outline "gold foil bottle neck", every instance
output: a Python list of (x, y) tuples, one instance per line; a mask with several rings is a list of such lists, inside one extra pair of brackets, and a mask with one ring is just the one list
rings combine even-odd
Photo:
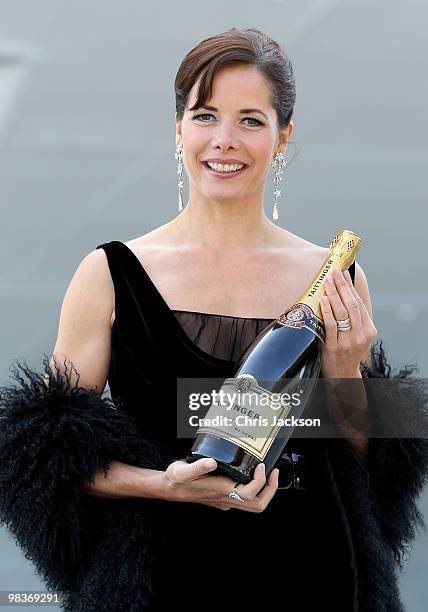
[[(303, 293), (295, 304), (306, 304), (321, 321), (323, 320), (320, 304), (321, 297), (324, 295), (324, 289), (326, 276), (335, 268), (338, 267), (343, 271), (349, 268), (355, 260), (359, 250), (361, 242), (361, 238), (353, 231), (343, 229), (336, 234), (330, 245), (329, 252), (319, 270), (304, 293)], [(284, 313), (281, 317), (284, 317)]]

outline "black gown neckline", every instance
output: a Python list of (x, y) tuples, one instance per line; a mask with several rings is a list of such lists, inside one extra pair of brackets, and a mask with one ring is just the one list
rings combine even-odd
[[(137, 272), (141, 272), (152, 291), (157, 298), (167, 317), (170, 318), (171, 322), (175, 327), (180, 340), (189, 350), (200, 358), (206, 361), (208, 360), (215, 364), (222, 366), (230, 366), (236, 363), (236, 360), (226, 359), (216, 356), (202, 349), (194, 342), (191, 339), (185, 331), (177, 318), (173, 312), (187, 312), (206, 316), (229, 317), (236, 319), (240, 319), (262, 321), (269, 323), (276, 319), (267, 319), (252, 317), (237, 317), (229, 315), (222, 315), (214, 313), (206, 313), (198, 311), (183, 311), (171, 309), (156, 285), (153, 281), (142, 263), (136, 255), (125, 243), (116, 240), (112, 242), (120, 246), (123, 252), (127, 254), (130, 260), (134, 262)], [(116, 316), (112, 324), (114, 328), (117, 321)]]
[[(231, 366), (237, 363), (237, 360), (225, 359), (214, 355), (200, 348), (189, 336), (185, 331), (174, 313), (182, 312), (214, 317), (224, 317), (242, 320), (265, 321), (269, 324), (277, 319), (271, 319), (252, 317), (241, 317), (230, 315), (226, 315), (196, 311), (177, 310), (170, 307), (140, 260), (132, 250), (122, 241), (114, 240), (110, 242), (117, 244), (121, 250), (125, 253), (134, 264), (137, 272), (142, 273), (153, 293), (157, 298), (167, 317), (171, 320), (171, 324), (175, 327), (177, 336), (186, 348), (203, 360), (210, 361), (214, 364), (221, 366)], [(354, 262), (350, 267), (352, 281), (354, 281)], [(116, 321), (116, 316), (112, 325), (115, 327)]]

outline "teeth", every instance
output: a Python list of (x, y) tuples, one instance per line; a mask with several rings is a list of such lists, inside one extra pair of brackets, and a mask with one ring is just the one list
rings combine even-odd
[(244, 165), (242, 164), (223, 164), (212, 162), (207, 162), (208, 166), (216, 171), (221, 172), (232, 172), (240, 169), (244, 167)]

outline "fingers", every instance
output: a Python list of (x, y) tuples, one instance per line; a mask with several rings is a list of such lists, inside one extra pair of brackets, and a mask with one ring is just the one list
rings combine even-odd
[[(230, 500), (231, 507), (255, 513), (259, 513), (265, 510), (267, 506), (274, 496), (278, 488), (279, 469), (275, 467), (270, 474), (266, 482), (266, 480), (263, 469), (263, 480), (264, 484), (262, 489), (259, 493), (252, 495), (251, 499), (246, 499), (242, 502), (235, 500)], [(244, 493), (245, 487), (249, 488), (253, 481), (247, 485), (239, 485), (238, 493), (243, 499), (246, 494), (248, 498), (248, 492)], [(260, 470), (260, 464), (255, 468)], [(249, 490), (254, 491), (255, 487)]]
[(358, 303), (360, 309), (361, 317), (363, 318), (364, 313), (368, 315), (369, 316), (365, 305), (363, 300), (361, 298), (356, 290), (351, 278), (350, 274), (348, 270), (346, 270), (343, 274), (346, 281), (348, 285), (350, 291), (354, 298)]
[[(210, 466), (207, 459), (200, 459), (190, 464), (183, 460), (177, 460), (170, 465), (165, 472), (168, 476), (169, 490), (174, 490), (174, 499), (185, 501), (192, 499), (200, 503), (224, 510), (235, 508), (251, 512), (260, 512), (264, 510), (274, 495), (278, 487), (278, 469), (273, 469), (267, 481), (266, 479), (264, 462), (257, 465), (251, 482), (247, 484), (238, 484), (228, 476), (211, 476), (209, 489), (204, 477), (217, 468), (216, 462)], [(239, 494), (244, 501), (240, 501), (229, 498), (229, 494), (235, 485)], [(200, 492), (195, 496), (194, 486), (198, 487), (198, 483), (189, 484), (200, 479)]]
[[(236, 485), (239, 495), (246, 501), (250, 501), (254, 500), (256, 496), (265, 485), (266, 484), (265, 467), (265, 463), (259, 463), (256, 467), (253, 476), (253, 480), (249, 483), (245, 485), (243, 484)], [(226, 492), (229, 494), (230, 490)], [(238, 501), (237, 501), (237, 503), (243, 503)]]
[(266, 508), (269, 503), (274, 496), (278, 488), (279, 480), (279, 469), (275, 468), (271, 473), (263, 490), (258, 494), (257, 499), (259, 504), (263, 509)]
[(327, 274), (325, 286), (327, 295), (331, 304), (333, 315), (336, 321), (345, 319), (349, 316), (354, 331), (358, 332), (362, 326), (359, 303), (352, 292), (348, 283), (340, 269), (335, 269), (332, 274)]
[(346, 280), (349, 286), (351, 292), (354, 296), (355, 300), (358, 301), (361, 318), (363, 328), (367, 328), (372, 326), (375, 330), (374, 325), (369, 313), (364, 302), (358, 293), (353, 283), (348, 270), (344, 274)]
[(338, 336), (337, 337), (338, 332), (336, 320), (334, 316), (330, 302), (328, 296), (322, 296), (320, 303), (322, 314), (324, 324), (326, 332), (325, 346), (328, 348), (334, 349), (337, 344)]
[(207, 459), (203, 458), (191, 463), (181, 460), (176, 461), (168, 467), (170, 481), (171, 480), (177, 484), (190, 482), (199, 478), (204, 475), (209, 473), (215, 470), (217, 466), (217, 462), (212, 459)]

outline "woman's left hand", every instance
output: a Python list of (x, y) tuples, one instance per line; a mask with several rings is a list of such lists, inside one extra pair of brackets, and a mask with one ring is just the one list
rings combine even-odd
[[(363, 301), (356, 290), (348, 271), (343, 272), (338, 268), (339, 275), (334, 271), (326, 276), (325, 287), (326, 295), (322, 297), (320, 304), (326, 332), (325, 342), (322, 347), (321, 370), (324, 378), (338, 378), (361, 377), (360, 362), (366, 358), (371, 346), (372, 341), (378, 333)], [(337, 327), (337, 320), (342, 320), (350, 318), (351, 330), (340, 331)]]

